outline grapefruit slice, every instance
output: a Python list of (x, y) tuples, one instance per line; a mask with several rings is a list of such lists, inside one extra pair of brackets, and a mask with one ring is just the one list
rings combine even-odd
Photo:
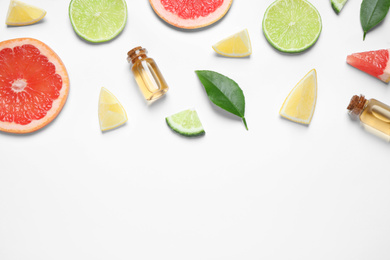
[(389, 49), (383, 49), (381, 50), (369, 51), (365, 52), (355, 53), (347, 56), (347, 63), (354, 67), (371, 75), (387, 83), (390, 81)]
[(199, 0), (195, 1), (191, 0), (149, 0), (150, 3), (155, 12), (166, 22), (176, 27), (187, 29), (192, 29), (204, 27), (213, 24), (222, 18), (227, 12), (229, 10), (233, 0)]
[(53, 120), (61, 110), (67, 98), (69, 90), (69, 81), (67, 72), (65, 66), (55, 52), (45, 44), (35, 39), (29, 38), (18, 38), (0, 42), (0, 131), (20, 134), (33, 132), (45, 126)]

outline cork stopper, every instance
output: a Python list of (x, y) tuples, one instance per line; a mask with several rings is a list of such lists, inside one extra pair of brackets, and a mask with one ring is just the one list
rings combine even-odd
[(130, 50), (127, 54), (128, 55), (127, 59), (129, 63), (134, 64), (137, 60), (142, 59), (147, 57), (147, 51), (146, 49), (141, 47), (141, 45)]
[(365, 95), (359, 95), (361, 96), (354, 95), (351, 99), (350, 103), (347, 108), (349, 111), (350, 116), (355, 119), (359, 116), (364, 108), (365, 105), (367, 100), (364, 96)]

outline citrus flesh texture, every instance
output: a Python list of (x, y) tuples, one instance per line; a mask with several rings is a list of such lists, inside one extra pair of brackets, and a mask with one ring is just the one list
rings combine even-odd
[(78, 35), (84, 39), (91, 42), (103, 42), (111, 40), (117, 36), (124, 28), (127, 20), (127, 6), (125, 0), (71, 0), (69, 7), (69, 15), (73, 28)]
[(13, 133), (29, 133), (37, 130), (43, 127), (53, 120), (61, 110), (64, 105), (68, 95), (69, 89), (69, 79), (64, 65), (58, 56), (45, 44), (35, 39), (27, 38), (19, 38), (0, 42), (0, 130)]
[(218, 54), (229, 57), (244, 57), (249, 56), (252, 52), (251, 42), (250, 39), (249, 34), (247, 29), (245, 29), (226, 38), (220, 41), (212, 46), (213, 48)]
[(317, 77), (315, 69), (313, 69), (301, 79), (301, 80), (292, 90), (285, 100), (280, 110), (279, 114), (283, 117), (292, 121), (299, 123), (308, 125), (311, 121), (313, 116), (316, 105), (317, 93)]
[(344, 6), (346, 4), (347, 0), (331, 0), (331, 3), (332, 7), (337, 14), (340, 13), (340, 12)]
[(41, 20), (45, 17), (46, 13), (46, 11), (38, 7), (32, 6), (16, 0), (11, 0), (10, 3), (6, 19), (6, 23), (7, 25), (16, 26), (21, 26), (26, 25), (33, 24)]
[(198, 1), (190, 0), (149, 0), (150, 3), (153, 9), (163, 20), (172, 25), (180, 28), (189, 29), (201, 28), (212, 24), (218, 21), (226, 14), (230, 7), (233, 0), (196, 0)]
[(355, 53), (347, 56), (347, 63), (354, 67), (371, 75), (387, 83), (390, 81), (390, 74), (389, 49), (384, 49), (380, 50), (370, 51), (365, 52)]
[(314, 6), (305, 0), (277, 0), (269, 6), (266, 11), (263, 20), (262, 28), (267, 40), (272, 46), (280, 51), (292, 53), (301, 52), (309, 48), (317, 41), (322, 29), (322, 23), (320, 15)]
[(182, 135), (187, 136), (196, 136), (200, 135), (205, 134), (205, 132), (200, 120), (196, 111), (191, 109), (188, 109), (175, 114), (168, 117), (166, 117), (166, 121), (169, 127), (176, 132)]
[(110, 92), (106, 88), (102, 87), (100, 92), (98, 110), (98, 114), (100, 127), (101, 131), (105, 131), (113, 129), (122, 125), (128, 120), (126, 112), (121, 104), (115, 96)]

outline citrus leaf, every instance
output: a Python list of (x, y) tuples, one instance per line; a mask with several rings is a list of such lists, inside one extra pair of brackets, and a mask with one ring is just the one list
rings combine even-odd
[(214, 104), (227, 111), (241, 118), (242, 119), (247, 130), (248, 129), (244, 115), (245, 113), (245, 98), (241, 89), (236, 82), (229, 78), (223, 75), (216, 72), (204, 70), (197, 70), (196, 73), (199, 79), (204, 87), (209, 98)]
[(376, 26), (384, 19), (387, 14), (389, 10), (390, 4), (390, 0), (363, 0), (361, 5), (360, 14), (360, 19), (361, 23), (364, 33), (363, 40), (364, 40), (367, 33), (370, 30)]

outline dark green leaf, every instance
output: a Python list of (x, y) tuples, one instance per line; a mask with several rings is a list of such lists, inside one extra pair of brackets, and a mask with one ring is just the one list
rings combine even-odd
[(204, 87), (209, 98), (214, 104), (231, 113), (238, 116), (242, 119), (247, 130), (248, 130), (245, 118), (244, 116), (245, 112), (245, 98), (241, 89), (236, 82), (225, 76), (216, 72), (203, 70), (201, 71), (197, 70), (199, 71), (195, 71), (202, 84)]
[(390, 4), (390, 0), (363, 0), (361, 6), (360, 13), (360, 17), (361, 23), (364, 33), (363, 41), (365, 39), (366, 33), (377, 25), (384, 19), (387, 14), (389, 10)]

